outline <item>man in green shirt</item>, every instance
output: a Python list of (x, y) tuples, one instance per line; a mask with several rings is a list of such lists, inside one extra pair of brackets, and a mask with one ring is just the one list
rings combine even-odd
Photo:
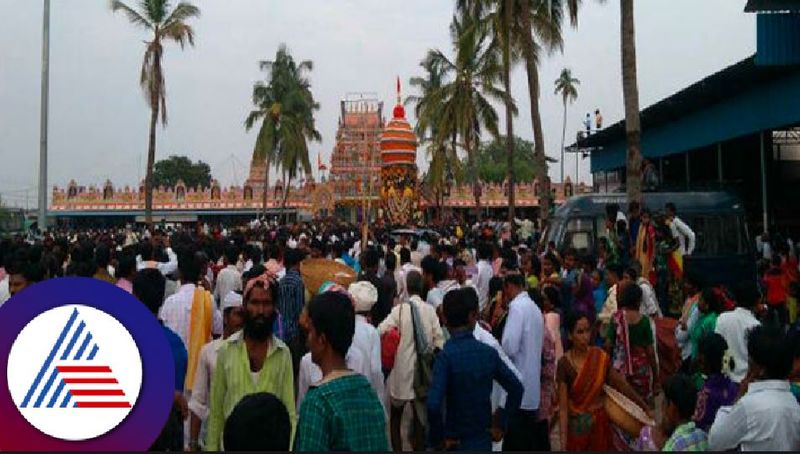
[(386, 433), (384, 410), (375, 392), (366, 378), (348, 369), (344, 358), (352, 342), (355, 329), (355, 317), (353, 305), (348, 297), (340, 292), (330, 291), (318, 295), (311, 301), (301, 323), (308, 332), (307, 342), (312, 360), (321, 370), (323, 377), (319, 383), (311, 387), (301, 405), (294, 448), (298, 452), (318, 451), (389, 451)]
[(209, 451), (218, 451), (222, 449), (221, 442), (225, 421), (242, 398), (251, 394), (266, 392), (274, 394), (287, 407), (293, 429), (296, 421), (292, 362), (289, 348), (273, 334), (272, 328), (276, 317), (275, 304), (278, 298), (278, 287), (272, 275), (266, 273), (247, 282), (244, 294), (244, 323), (242, 331), (230, 337), (228, 342), (219, 350), (216, 368), (213, 376), (209, 404), (208, 428), (205, 449)]

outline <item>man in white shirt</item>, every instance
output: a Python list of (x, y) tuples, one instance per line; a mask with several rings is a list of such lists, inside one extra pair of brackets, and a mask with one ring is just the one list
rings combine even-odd
[(623, 274), (623, 282), (622, 287), (632, 284), (638, 285), (642, 291), (642, 300), (640, 306), (640, 312), (645, 315), (651, 318), (657, 317), (661, 317), (661, 312), (654, 289), (648, 279), (640, 276), (640, 271), (641, 267), (636, 261), (632, 266), (625, 270)]
[(156, 261), (154, 255), (155, 251), (151, 242), (147, 241), (142, 243), (140, 247), (140, 255), (138, 255), (136, 259), (137, 263), (137, 270), (141, 270), (147, 268), (154, 268), (159, 270), (164, 276), (168, 276), (174, 273), (178, 267), (178, 261), (177, 256), (171, 247), (166, 247), (165, 252), (168, 258), (168, 262), (162, 262)]
[(709, 450), (714, 451), (740, 450), (745, 451), (800, 451), (800, 406), (790, 390), (790, 384), (787, 379), (792, 370), (793, 360), (793, 352), (786, 335), (779, 329), (763, 326), (753, 328), (748, 337), (747, 344), (751, 367), (740, 389), (740, 398), (734, 405), (720, 407), (715, 420), (709, 431)]
[(669, 226), (673, 236), (679, 241), (680, 247), (679, 249), (682, 256), (691, 255), (695, 247), (696, 241), (696, 235), (690, 227), (677, 216), (676, 211), (676, 207), (672, 202), (666, 204), (665, 209)]
[(236, 266), (238, 260), (239, 252), (235, 245), (230, 244), (225, 248), (224, 263), (226, 267), (219, 271), (214, 290), (214, 295), (217, 305), (221, 308), (224, 298), (231, 292), (242, 290), (242, 276)]
[(243, 324), (242, 307), (242, 295), (232, 291), (223, 298), (221, 306), (223, 317), (223, 336), (207, 344), (201, 349), (199, 361), (196, 371), (193, 390), (188, 406), (191, 413), (190, 426), (190, 449), (195, 452), (201, 448), (200, 441), (205, 439), (205, 423), (208, 416), (208, 401), (210, 393), (211, 381), (216, 366), (217, 354), (224, 341), (240, 330)]
[(366, 368), (369, 372), (366, 377), (376, 392), (386, 411), (384, 379), (381, 361), (381, 348), (380, 337), (376, 328), (372, 326), (366, 318), (369, 314), (378, 299), (378, 289), (368, 281), (359, 281), (349, 285), (348, 292), (353, 300), (356, 317), (355, 329), (352, 343), (352, 347), (358, 349), (365, 360)]
[(530, 219), (526, 219), (522, 220), (515, 218), (515, 223), (519, 228), (518, 234), (520, 239), (524, 242), (527, 242), (532, 235), (535, 227), (534, 223)]
[[(181, 338), (185, 346), (189, 351), (192, 306), (196, 287), (195, 283), (199, 281), (201, 274), (201, 269), (199, 263), (191, 253), (181, 257), (178, 264), (180, 275), (181, 285), (175, 294), (167, 298), (160, 310), (159, 315), (165, 326), (171, 329)], [(211, 334), (215, 336), (221, 335), (223, 331), (222, 317), (219, 311), (214, 308), (212, 316), (212, 327)]]
[(415, 430), (415, 437), (412, 445), (415, 451), (421, 451), (425, 449), (424, 428), (427, 424), (425, 416), (425, 400), (416, 400), (413, 384), (417, 361), (414, 333), (414, 323), (411, 304), (417, 309), (422, 330), (431, 349), (442, 349), (444, 342), (443, 332), (436, 312), (432, 306), (425, 303), (421, 298), (423, 284), (421, 274), (411, 269), (407, 276), (406, 286), (410, 294), (406, 305), (402, 302), (394, 307), (387, 317), (378, 327), (378, 331), (381, 336), (395, 327), (400, 331), (400, 340), (395, 359), (395, 364), (388, 377), (386, 384), (391, 403), (390, 422), (392, 445), (399, 450), (402, 440), (407, 442), (409, 438), (401, 434), (401, 421), (403, 410), (411, 403)]
[(246, 259), (241, 273), (246, 273), (255, 266), (262, 263), (262, 251), (260, 247), (254, 244), (249, 244), (244, 248), (243, 258)]
[(522, 376), (524, 392), (520, 409), (508, 422), (508, 429), (504, 441), (504, 450), (515, 451), (550, 451), (547, 423), (539, 421), (537, 413), (539, 409), (542, 349), (544, 338), (544, 320), (540, 310), (525, 290), (525, 280), (521, 273), (515, 272), (505, 276), (503, 292), (509, 303), (507, 320), (502, 339), (503, 348)]
[(482, 313), (489, 299), (489, 283), (493, 276), (493, 268), (491, 263), (492, 253), (492, 247), (490, 243), (484, 242), (478, 245), (477, 254), (478, 258), (477, 269), (477, 274), (473, 281), (478, 293), (479, 307)]
[(716, 322), (715, 332), (721, 335), (727, 342), (729, 354), (734, 361), (733, 368), (727, 374), (732, 381), (739, 383), (744, 379), (748, 371), (748, 362), (747, 339), (748, 332), (761, 324), (754, 315), (753, 310), (758, 301), (759, 297), (757, 290), (751, 285), (743, 284), (736, 289), (737, 306), (734, 310), (720, 314)]
[(460, 288), (455, 280), (444, 279), (447, 273), (447, 266), (445, 262), (440, 262), (431, 256), (426, 256), (422, 262), (423, 280), (428, 291), (426, 302), (431, 305), (437, 310), (443, 302), (444, 296), (448, 291)]

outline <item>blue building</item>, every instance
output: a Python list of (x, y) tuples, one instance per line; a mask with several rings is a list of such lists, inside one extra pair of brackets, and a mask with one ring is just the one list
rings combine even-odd
[[(737, 192), (744, 200), (752, 226), (760, 230), (765, 225), (773, 228), (797, 230), (800, 226), (800, 205), (796, 196), (800, 181), (800, 2), (783, 0), (750, 0), (744, 10), (757, 13), (757, 53), (699, 81), (641, 111), (641, 147), (644, 161), (658, 174), (659, 190), (695, 190), (724, 188)], [(610, 191), (625, 185), (626, 126), (623, 120), (578, 141), (571, 149), (591, 153), (591, 168), (596, 191)]]

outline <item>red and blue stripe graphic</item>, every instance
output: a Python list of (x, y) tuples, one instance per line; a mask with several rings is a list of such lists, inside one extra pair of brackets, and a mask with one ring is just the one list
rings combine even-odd
[(94, 340), (84, 321), (80, 320), (78, 310), (74, 309), (28, 391), (19, 408), (128, 408), (131, 406), (109, 366), (98, 363), (95, 359), (100, 347)]

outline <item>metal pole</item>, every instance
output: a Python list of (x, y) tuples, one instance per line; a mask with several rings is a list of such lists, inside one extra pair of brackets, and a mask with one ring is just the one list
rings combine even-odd
[(763, 211), (762, 215), (763, 227), (763, 231), (767, 233), (768, 227), (767, 200), (767, 185), (766, 178), (767, 176), (766, 167), (764, 134), (763, 130), (760, 133), (760, 157), (761, 167), (762, 199), (762, 203)]
[(43, 0), (43, 30), (42, 53), (41, 94), (40, 146), (39, 180), (38, 221), (39, 230), (44, 231), (47, 226), (47, 205), (48, 197), (47, 190), (48, 186), (47, 181), (47, 160), (48, 138), (48, 117), (49, 95), (49, 44), (50, 38), (49, 34), (50, 22), (50, 0)]

